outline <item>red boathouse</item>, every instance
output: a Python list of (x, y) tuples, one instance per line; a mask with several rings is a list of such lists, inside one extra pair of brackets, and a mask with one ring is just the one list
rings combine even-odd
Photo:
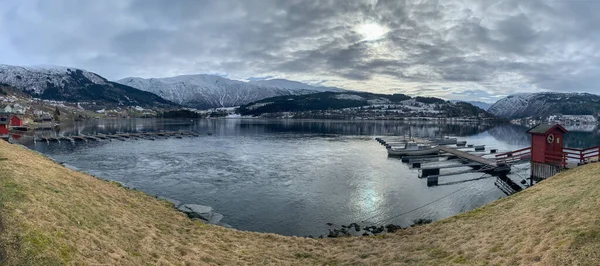
[(550, 125), (541, 124), (527, 131), (531, 134), (531, 158), (532, 162), (550, 164), (555, 164), (560, 165), (564, 163), (563, 152), (564, 138), (564, 134), (569, 132), (565, 128), (558, 124)]
[(9, 120), (10, 114), (0, 113), (0, 135), (7, 135), (9, 132), (9, 128), (10, 118)]
[(23, 120), (16, 115), (12, 115), (12, 117), (10, 119), (10, 125), (12, 126), (19, 127), (23, 126)]
[(565, 128), (558, 124), (550, 125), (544, 124), (540, 124), (526, 131), (531, 134), (531, 147), (521, 149), (501, 154), (496, 155), (496, 159), (497, 163), (505, 163), (509, 164), (516, 163), (526, 160), (530, 160), (531, 166), (531, 183), (548, 178), (567, 168), (575, 167), (579, 165), (600, 161), (600, 146), (592, 147), (584, 149), (564, 147), (564, 135), (569, 132)]
[(531, 181), (545, 179), (558, 173), (562, 167), (566, 167), (566, 162), (563, 151), (564, 139), (564, 134), (569, 132), (565, 128), (558, 124), (552, 125), (540, 124), (527, 131), (531, 136)]

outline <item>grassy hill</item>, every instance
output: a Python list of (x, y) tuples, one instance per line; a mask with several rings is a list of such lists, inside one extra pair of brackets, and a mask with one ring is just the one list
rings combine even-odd
[(192, 221), (165, 202), (139, 192), (126, 189), (117, 184), (99, 180), (89, 175), (68, 169), (32, 151), (0, 141), (0, 260), (6, 265), (59, 265), (63, 264), (108, 265), (197, 265), (201, 264), (230, 265), (242, 264), (307, 265), (388, 265), (392, 264), (437, 265), (465, 264), (472, 265), (595, 265), (600, 259), (600, 164), (587, 165), (560, 174), (529, 189), (472, 211), (428, 225), (415, 227), (392, 234), (359, 238), (311, 239), (238, 231)]

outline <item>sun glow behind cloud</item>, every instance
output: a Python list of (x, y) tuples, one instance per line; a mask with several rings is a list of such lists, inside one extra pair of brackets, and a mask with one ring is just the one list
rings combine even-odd
[(368, 23), (364, 23), (357, 26), (357, 32), (364, 36), (363, 40), (366, 41), (372, 41), (380, 39), (390, 30), (387, 28), (376, 23), (370, 22), (366, 22)]
[[(600, 57), (600, 29), (594, 26), (600, 23), (600, 17), (587, 14), (592, 10), (600, 10), (600, 1), (582, 1), (506, 0), (493, 2), (474, 0), (419, 1), (381, 1), (373, 0), (339, 1), (318, 1), (309, 5), (302, 1), (235, 0), (225, 1), (179, 1), (175, 4), (165, 1), (117, 0), (97, 1), (92, 5), (84, 1), (58, 0), (0, 1), (0, 44), (1, 63), (15, 65), (53, 64), (87, 69), (110, 79), (138, 76), (147, 78), (202, 73), (228, 73), (231, 79), (263, 78), (270, 76), (301, 81), (316, 81), (325, 86), (384, 93), (401, 93), (465, 100), (484, 100), (520, 92), (556, 91), (598, 93)], [(101, 14), (111, 13), (110, 18)]]

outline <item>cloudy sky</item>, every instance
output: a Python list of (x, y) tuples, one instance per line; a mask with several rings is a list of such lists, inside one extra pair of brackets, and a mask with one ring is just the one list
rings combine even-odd
[(50, 64), (83, 68), (112, 79), (134, 76), (145, 77), (162, 77), (184, 74), (213, 73), (241, 80), (275, 77), (372, 92), (435, 96), (451, 99), (494, 101), (499, 97), (512, 93), (547, 91), (599, 93), (600, 79), (600, 1), (594, 0), (378, 0), (351, 1), (249, 0), (114, 0), (92, 1), (68, 0), (0, 0), (0, 63), (20, 65)]

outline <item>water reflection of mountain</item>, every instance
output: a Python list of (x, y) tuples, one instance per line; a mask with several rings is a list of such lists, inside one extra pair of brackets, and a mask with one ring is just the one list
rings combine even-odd
[(565, 135), (565, 146), (573, 148), (588, 148), (600, 145), (600, 136), (599, 132), (583, 132), (571, 131)]
[[(497, 139), (507, 143), (516, 145), (529, 146), (531, 142), (530, 134), (526, 133), (529, 128), (523, 126), (511, 125), (502, 125), (493, 128), (488, 131), (490, 135)], [(565, 147), (578, 148), (587, 148), (600, 145), (600, 135), (598, 131), (592, 132), (571, 131), (565, 135)]]
[(443, 124), (427, 122), (414, 122), (410, 123), (397, 121), (342, 121), (320, 120), (282, 120), (271, 123), (262, 121), (244, 121), (239, 125), (241, 129), (248, 130), (257, 127), (263, 127), (270, 132), (301, 132), (323, 134), (345, 134), (407, 136), (410, 134), (414, 137), (427, 137), (432, 138), (446, 135), (461, 136), (465, 136), (482, 133), (493, 126), (469, 123), (459, 124)]
[(406, 136), (410, 134), (414, 137), (435, 138), (448, 135), (457, 136), (469, 136), (484, 132), (494, 126), (484, 124), (466, 123), (443, 123), (428, 121), (409, 122), (399, 121), (350, 121), (328, 120), (292, 120), (238, 119), (212, 120), (207, 119), (195, 120), (172, 120), (150, 119), (118, 119), (116, 120), (96, 120), (60, 126), (51, 131), (35, 132), (39, 135), (52, 136), (90, 134), (99, 134), (169, 130), (190, 130), (200, 132), (212, 132), (226, 134), (251, 134), (299, 132), (304, 132), (308, 134), (330, 134)]
[(506, 124), (504, 125), (500, 125), (492, 128), (488, 130), (488, 133), (496, 139), (507, 143), (508, 144), (518, 146), (529, 146), (531, 142), (531, 136), (527, 132), (528, 128), (521, 126), (514, 125), (510, 124)]
[[(443, 123), (428, 121), (409, 122), (399, 121), (352, 121), (330, 120), (293, 120), (238, 119), (212, 120), (208, 119), (194, 120), (133, 119), (115, 119), (113, 120), (94, 120), (81, 123), (60, 126), (51, 131), (37, 131), (37, 135), (52, 136), (88, 134), (154, 131), (169, 130), (190, 130), (202, 133), (209, 132), (217, 134), (239, 135), (244, 134), (283, 133), (329, 134), (352, 135), (368, 135), (409, 136), (427, 138), (438, 138), (442, 136), (471, 136), (487, 131), (491, 136), (508, 144), (519, 146), (530, 146), (530, 135), (526, 133), (527, 127), (508, 124), (496, 125), (469, 123)], [(588, 132), (570, 131), (565, 138), (566, 147), (585, 148), (600, 145), (600, 131)]]
[(597, 125), (593, 124), (583, 124), (581, 125), (564, 125), (565, 129), (566, 129), (571, 132), (593, 132), (597, 131)]
[(103, 134), (133, 132), (155, 131), (164, 130), (187, 130), (194, 122), (190, 120), (172, 120), (150, 119), (108, 119), (106, 120), (93, 120), (68, 124), (62, 124), (50, 130), (41, 131), (41, 130), (36, 131), (34, 134), (46, 136), (62, 136), (87, 134), (92, 135), (101, 133)]

